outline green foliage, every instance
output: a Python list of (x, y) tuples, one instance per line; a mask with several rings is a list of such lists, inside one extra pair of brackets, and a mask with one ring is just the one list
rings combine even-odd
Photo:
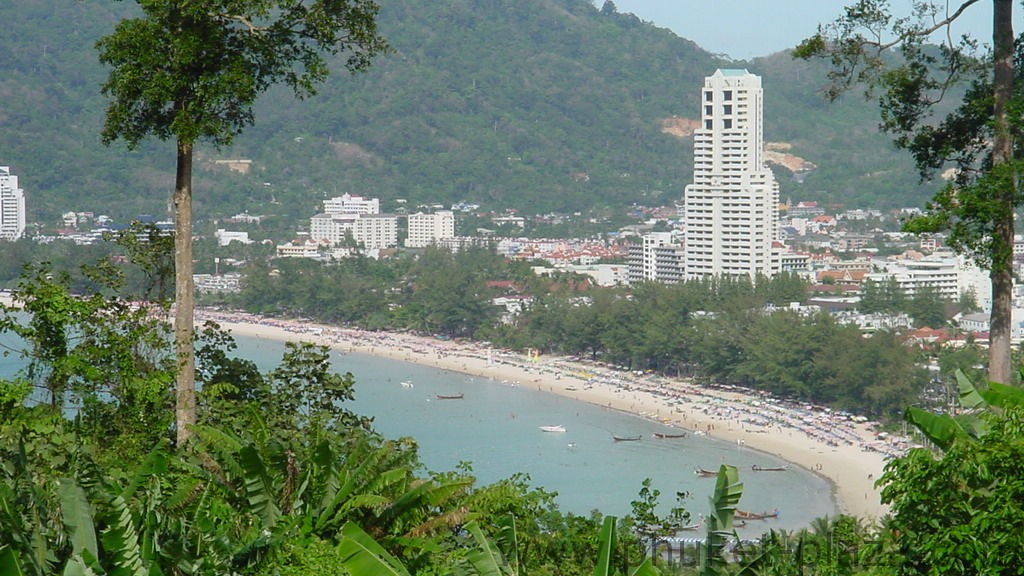
[(886, 538), (883, 532), (865, 525), (861, 519), (846, 515), (834, 517), (827, 516), (813, 520), (810, 526), (795, 533), (773, 530), (761, 536), (759, 544), (751, 546), (741, 546), (738, 551), (740, 569), (738, 574), (745, 576), (764, 575), (811, 574), (826, 576), (845, 576), (859, 574), (889, 574), (888, 568), (892, 564), (879, 547)]
[(503, 556), (495, 543), (486, 537), (475, 521), (466, 524), (463, 529), (470, 534), (476, 546), (466, 554), (462, 563), (456, 567), (455, 574), (462, 576), (517, 576), (518, 572)]
[[(614, 555), (617, 548), (616, 516), (606, 516), (599, 535), (600, 549), (593, 574), (595, 576), (611, 576), (618, 573), (614, 568)], [(628, 572), (630, 576), (657, 576), (661, 573), (653, 565), (652, 561), (649, 556), (640, 564)]]
[(743, 492), (743, 485), (739, 480), (738, 470), (732, 465), (721, 465), (717, 476), (715, 490), (710, 499), (711, 511), (707, 519), (707, 530), (700, 561), (700, 573), (704, 576), (716, 575), (725, 573), (727, 562), (723, 555), (727, 543), (732, 539), (738, 539), (733, 526), (733, 519)]
[(133, 149), (148, 135), (190, 143), (208, 139), (218, 145), (227, 145), (253, 118), (252, 107), (258, 95), (280, 81), (290, 86), (299, 97), (313, 94), (315, 85), (325, 80), (328, 68), (321, 52), (346, 53), (346, 67), (352, 71), (365, 69), (374, 55), (388, 47), (375, 31), (376, 4), (366, 0), (304, 4), (293, 0), (246, 2), (219, 0), (214, 3), (194, 4), (168, 0), (157, 2), (139, 2), (145, 16), (122, 20), (111, 34), (97, 41), (101, 62), (111, 67), (111, 73), (102, 91), (111, 98), (102, 137), (106, 143), (123, 137)]
[[(5, 573), (46, 574), (200, 574), (337, 572), (369, 559), (379, 574), (381, 558), (400, 573), (399, 565), (414, 573), (450, 573), (486, 535), (488, 555), (499, 549), (507, 562), (499, 565), (521, 573), (579, 575), (591, 572), (596, 558), (600, 520), (561, 515), (553, 502), (554, 494), (531, 488), (522, 475), (479, 488), (467, 473), (416, 475), (421, 468), (412, 440), (384, 440), (368, 431), (368, 422), (340, 406), (352, 398), (352, 377), (331, 373), (325, 349), (310, 345), (290, 345), (279, 367), (264, 375), (230, 356), (234, 342), (214, 325), (204, 330), (200, 367), (205, 393), (191, 453), (168, 453), (169, 402), (147, 410), (163, 424), (149, 431), (118, 424), (137, 417), (138, 403), (126, 401), (125, 391), (104, 392), (102, 387), (72, 421), (48, 405), (23, 406), (28, 389), (21, 381), (7, 385), (0, 430), (0, 565)], [(47, 322), (36, 326), (65, 328), (55, 359), (103, 350), (113, 358), (128, 341), (116, 327), (145, 319), (114, 296), (68, 295), (64, 280), (43, 273), (26, 278), (24, 294), (33, 294), (31, 315), (41, 314)], [(171, 382), (159, 365), (139, 362), (133, 370), (134, 383), (155, 381), (165, 394)], [(87, 317), (92, 327), (65, 324), (96, 304), (104, 313)], [(9, 320), (32, 326), (30, 314), (11, 311)], [(460, 529), (471, 522), (480, 529), (472, 543)], [(79, 333), (90, 334), (89, 347), (79, 351)], [(167, 352), (166, 337), (152, 342), (155, 351)], [(373, 537), (374, 546), (356, 536), (355, 528)], [(40, 360), (39, 372), (50, 374), (50, 364)], [(68, 381), (73, 389), (83, 385), (78, 375)], [(635, 542), (629, 535), (622, 535), (623, 546)]]
[(174, 272), (174, 243), (173, 236), (166, 234), (154, 224), (133, 221), (129, 227), (115, 234), (109, 233), (103, 238), (108, 241), (113, 241), (124, 250), (129, 261), (136, 266), (142, 277), (137, 283), (142, 286), (137, 299), (161, 303), (171, 301)]
[(658, 513), (659, 500), (661, 492), (657, 489), (652, 489), (650, 478), (644, 478), (637, 499), (631, 502), (631, 513), (628, 521), (632, 527), (640, 536), (648, 539), (652, 545), (660, 537), (674, 534), (689, 521), (690, 515), (681, 504), (688, 494), (684, 492), (676, 492), (676, 505), (672, 507), (667, 515), (661, 517)]
[(341, 563), (352, 575), (371, 574), (402, 576), (410, 574), (399, 561), (393, 557), (355, 524), (347, 523), (342, 528), (341, 533), (343, 537), (337, 548), (338, 552), (342, 557)]
[(1011, 407), (998, 415), (991, 413), (985, 415), (987, 430), (975, 439), (953, 440), (940, 458), (925, 449), (913, 449), (907, 456), (890, 462), (881, 480), (884, 485), (883, 501), (890, 504), (893, 515), (889, 525), (897, 574), (939, 573), (946, 574), (1006, 574), (1015, 572), (1024, 561), (1018, 535), (1023, 528), (1024, 474), (1021, 464), (1024, 453), (1022, 414), (1019, 407)]
[(76, 426), (81, 433), (99, 439), (113, 436), (117, 442), (106, 446), (113, 454), (120, 450), (143, 451), (165, 435), (169, 420), (167, 410), (170, 405), (169, 385), (173, 367), (166, 353), (167, 326), (147, 306), (135, 306), (113, 294), (121, 286), (118, 274), (100, 266), (87, 273), (93, 281), (92, 290), (85, 294), (73, 294), (70, 273), (53, 273), (47, 262), (27, 268), (18, 286), (16, 307), (4, 309), (0, 329), (12, 331), (24, 340), (26, 348), (20, 352), (29, 361), (19, 378), (40, 390), (30, 397), (32, 401), (44, 401), (55, 414), (70, 409), (77, 414)]
[[(964, 2), (952, 14), (943, 2), (916, 2), (909, 17), (892, 16), (887, 0), (859, 0), (847, 8), (843, 16), (797, 48), (798, 58), (828, 58), (831, 62), (829, 97), (835, 97), (859, 82), (881, 89), (880, 103), (883, 129), (895, 136), (895, 145), (910, 151), (923, 178), (951, 165), (955, 168), (953, 180), (934, 195), (922, 217), (909, 221), (907, 229), (916, 232), (949, 231), (948, 244), (990, 270), (993, 290), (989, 354), (989, 377), (1007, 383), (1011, 378), (1011, 315), (1013, 254), (1015, 211), (1021, 204), (1020, 112), (1024, 58), (1013, 32), (1013, 0), (996, 0), (991, 3), (992, 24), (991, 50), (979, 50), (977, 41), (965, 35), (956, 39), (948, 33), (938, 50), (924, 45), (936, 30), (946, 30), (976, 3)], [(950, 112), (940, 105), (949, 96), (960, 97), (960, 105)], [(899, 49), (900, 59), (884, 58), (890, 49)], [(944, 120), (934, 119), (947, 111)]]
[(615, 530), (616, 516), (606, 516), (603, 523), (600, 535), (601, 546), (599, 552), (594, 572), (594, 576), (608, 576), (612, 574), (613, 564), (613, 555), (615, 548), (615, 540), (616, 534)]

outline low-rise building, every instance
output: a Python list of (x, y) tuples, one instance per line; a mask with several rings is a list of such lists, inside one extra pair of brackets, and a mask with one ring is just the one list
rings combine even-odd
[(217, 239), (219, 246), (226, 246), (233, 242), (239, 242), (243, 244), (249, 244), (253, 242), (249, 239), (248, 232), (230, 231), (223, 229), (218, 229), (215, 233), (215, 238)]

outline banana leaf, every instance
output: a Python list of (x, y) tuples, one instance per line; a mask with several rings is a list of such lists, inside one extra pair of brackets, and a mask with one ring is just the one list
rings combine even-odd
[(736, 536), (733, 524), (733, 519), (743, 491), (743, 485), (739, 480), (738, 471), (735, 466), (722, 465), (718, 474), (714, 493), (710, 500), (712, 511), (708, 520), (708, 526), (700, 573), (705, 576), (714, 574), (725, 573), (727, 565), (722, 553), (729, 540)]
[(22, 569), (20, 561), (17, 552), (7, 545), (0, 548), (0, 574), (15, 576), (25, 576), (25, 573)]
[(58, 481), (58, 490), (60, 499), (62, 520), (66, 528), (72, 548), (72, 554), (79, 554), (84, 550), (88, 550), (94, 557), (98, 555), (97, 540), (92, 509), (88, 501), (84, 490), (73, 479), (63, 478)]
[(472, 535), (477, 544), (476, 548), (467, 554), (462, 564), (456, 566), (456, 574), (460, 575), (487, 576), (512, 576), (516, 574), (504, 559), (497, 547), (483, 532), (474, 520), (465, 525), (464, 529)]
[(348, 522), (341, 529), (342, 538), (336, 549), (343, 555), (342, 564), (352, 576), (410, 576), (407, 570), (397, 559), (392, 556), (371, 537), (355, 524)]
[(599, 553), (594, 572), (594, 576), (612, 576), (612, 558), (616, 545), (616, 534), (615, 529), (617, 520), (615, 516), (606, 516), (599, 536), (600, 546)]
[(944, 451), (949, 449), (957, 439), (970, 439), (972, 435), (955, 419), (947, 415), (939, 415), (914, 407), (908, 407), (904, 415), (906, 421), (914, 426), (932, 442)]

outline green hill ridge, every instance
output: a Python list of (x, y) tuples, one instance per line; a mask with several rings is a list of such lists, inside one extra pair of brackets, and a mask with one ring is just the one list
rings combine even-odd
[[(825, 70), (782, 53), (746, 62), (720, 60), (689, 41), (628, 14), (600, 11), (587, 0), (442, 0), (427, 3), (383, 0), (378, 26), (395, 51), (377, 60), (369, 72), (349, 77), (340, 64), (315, 97), (296, 102), (285, 89), (274, 89), (257, 105), (256, 121), (229, 150), (199, 147), (195, 211), (198, 219), (230, 216), (242, 211), (304, 219), (318, 210), (321, 198), (348, 193), (382, 198), (385, 208), (404, 198), (409, 204), (474, 202), (489, 210), (516, 209), (524, 213), (617, 210), (633, 204), (667, 206), (680, 199), (692, 173), (692, 141), (684, 127), (699, 115), (698, 97), (703, 78), (721, 67), (745, 68), (764, 78), (766, 139), (777, 149), (812, 163), (815, 168), (795, 179), (789, 169), (776, 168), (784, 199), (814, 200), (850, 207), (920, 206), (931, 192), (918, 184), (911, 161), (878, 132), (875, 105), (853, 98), (829, 105), (817, 92)], [(151, 140), (136, 152), (100, 145), (99, 134), (105, 102), (98, 90), (107, 73), (97, 61), (94, 43), (135, 7), (131, 2), (23, 0), (0, 8), (10, 33), (0, 37), (3, 106), (0, 110), (0, 165), (10, 165), (26, 190), (31, 219), (53, 225), (63, 210), (93, 211), (124, 219), (143, 213), (165, 216), (173, 182), (172, 145)], [(238, 172), (223, 160), (249, 159), (247, 173)]]

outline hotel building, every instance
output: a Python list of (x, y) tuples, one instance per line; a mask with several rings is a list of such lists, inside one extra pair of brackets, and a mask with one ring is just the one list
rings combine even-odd
[(765, 163), (763, 135), (763, 94), (760, 77), (743, 70), (721, 69), (706, 78), (701, 93), (701, 124), (695, 132), (693, 182), (685, 188), (683, 202), (685, 234), (685, 272), (688, 279), (722, 276), (772, 277), (780, 271), (782, 257), (774, 244), (778, 241), (779, 219), (778, 213), (779, 189), (772, 173)]
[(0, 240), (7, 240), (11, 241), (19, 239), (24, 233), (26, 222), (26, 211), (24, 193), (18, 184), (18, 176), (10, 174), (10, 167), (0, 166)]

